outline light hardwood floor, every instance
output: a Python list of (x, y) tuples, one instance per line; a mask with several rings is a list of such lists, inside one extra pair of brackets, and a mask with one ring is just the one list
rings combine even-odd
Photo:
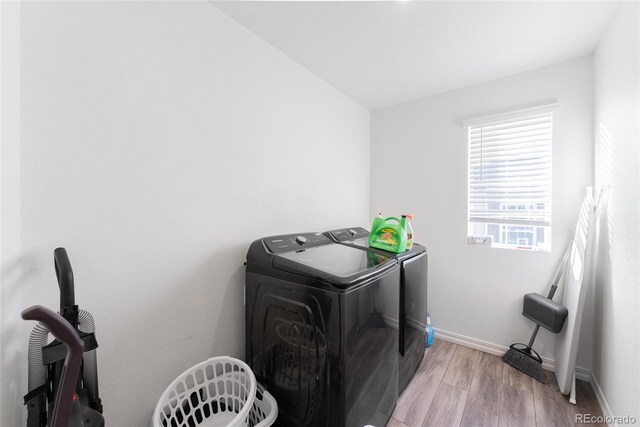
[(499, 427), (535, 426), (540, 427), (575, 426), (575, 414), (602, 415), (595, 396), (589, 384), (582, 381), (577, 382), (577, 405), (570, 404), (568, 398), (561, 394), (557, 387), (553, 373), (545, 371), (547, 384), (542, 384), (508, 365), (499, 357), (441, 340), (436, 340), (433, 346), (425, 350), (425, 357), (414, 378), (400, 398), (388, 427), (494, 426)]

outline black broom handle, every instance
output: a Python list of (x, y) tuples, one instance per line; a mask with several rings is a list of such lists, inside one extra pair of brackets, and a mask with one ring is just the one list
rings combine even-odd
[[(553, 282), (549, 292), (546, 299), (552, 299), (558, 287), (558, 284), (567, 265), (573, 241), (573, 238), (572, 238), (569, 246), (565, 252), (562, 259), (561, 263), (558, 268)], [(537, 323), (528, 344), (529, 349), (530, 347), (531, 349), (535, 340), (540, 327)]]
[(528, 346), (531, 349), (535, 340), (540, 327), (540, 325), (538, 324), (536, 324), (534, 331), (529, 341)]
[(573, 237), (569, 246), (565, 252), (562, 259), (561, 263), (558, 268), (553, 282), (549, 292), (546, 299), (552, 299), (558, 287), (558, 284), (560, 280), (568, 262), (569, 256), (573, 242)]

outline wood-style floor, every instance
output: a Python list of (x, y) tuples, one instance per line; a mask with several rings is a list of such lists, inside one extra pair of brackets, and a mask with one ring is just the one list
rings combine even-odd
[(558, 427), (575, 425), (576, 414), (589, 414), (603, 416), (589, 383), (577, 381), (577, 405), (573, 405), (558, 389), (553, 373), (545, 371), (547, 384), (542, 384), (508, 365), (499, 357), (441, 340), (436, 340), (433, 346), (426, 349), (425, 357), (412, 381), (402, 395), (387, 427), (495, 426), (515, 427), (519, 426)]

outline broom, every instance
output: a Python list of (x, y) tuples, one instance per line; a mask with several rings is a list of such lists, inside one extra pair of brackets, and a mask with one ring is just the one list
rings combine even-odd
[[(530, 339), (528, 344), (518, 343), (512, 344), (507, 352), (503, 355), (502, 360), (516, 369), (530, 376), (545, 385), (544, 373), (542, 367), (542, 359), (536, 351), (532, 348), (541, 324), (537, 324)], [(566, 267), (568, 261), (571, 245), (565, 252), (565, 253), (555, 276), (554, 281), (548, 294), (547, 299), (552, 299), (557, 289), (559, 282)]]

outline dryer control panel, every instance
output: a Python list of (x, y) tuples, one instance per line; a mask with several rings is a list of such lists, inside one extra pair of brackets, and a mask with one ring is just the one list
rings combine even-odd
[(364, 238), (368, 238), (369, 234), (369, 231), (361, 227), (353, 227), (351, 228), (347, 228), (335, 230), (328, 232), (334, 240), (338, 242), (342, 242), (354, 240)]
[(331, 243), (333, 242), (327, 237), (320, 233), (298, 233), (264, 238), (263, 241), (269, 252), (276, 254), (286, 252), (290, 252)]

